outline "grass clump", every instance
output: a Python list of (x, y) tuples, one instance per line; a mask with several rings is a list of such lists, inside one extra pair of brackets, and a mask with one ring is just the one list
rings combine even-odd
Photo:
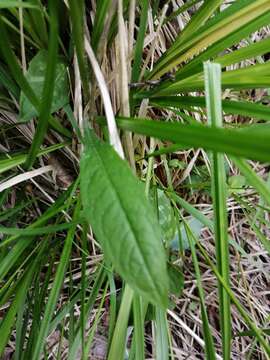
[(268, 283), (269, 245), (269, 152), (270, 148), (269, 111), (269, 41), (270, 5), (269, 0), (207, 1), (100, 1), (21, 0), (0, 2), (0, 222), (0, 356), (6, 359), (157, 359), (266, 359), (270, 356)]

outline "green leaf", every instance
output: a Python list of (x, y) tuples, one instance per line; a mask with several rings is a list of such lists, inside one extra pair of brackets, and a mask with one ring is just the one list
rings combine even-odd
[[(25, 154), (18, 154), (8, 158), (2, 159), (0, 159), (0, 174), (4, 172), (22, 164), (26, 161), (27, 155)], [(39, 151), (37, 154), (38, 157), (49, 153), (62, 148), (67, 145), (69, 144), (67, 143), (58, 143), (60, 144), (55, 144), (48, 147), (44, 149)]]
[(243, 189), (246, 185), (246, 179), (244, 176), (240, 175), (232, 175), (234, 176), (230, 176), (228, 180), (229, 190), (230, 192), (239, 193), (243, 192)]
[(131, 307), (134, 294), (133, 290), (127, 284), (124, 289), (123, 295), (119, 312), (114, 332), (110, 349), (108, 356), (108, 360), (124, 359), (124, 354), (126, 343), (127, 332), (128, 322)]
[(85, 94), (86, 99), (90, 98), (89, 97), (89, 86), (87, 80), (88, 79), (87, 72), (87, 68), (84, 56), (84, 1), (80, 0), (69, 0), (70, 17), (72, 25), (72, 35), (76, 51), (79, 69), (83, 87)]
[[(270, 157), (269, 153), (270, 149), (270, 132), (265, 130), (262, 132), (258, 124), (257, 129), (241, 131), (232, 129), (214, 128), (203, 125), (182, 125), (182, 124), (148, 120), (136, 118), (122, 118), (117, 118), (117, 125), (122, 129), (133, 131), (133, 132), (157, 138), (174, 142), (180, 144), (179, 149), (194, 147), (198, 148), (203, 147), (208, 150), (213, 150), (219, 152), (223, 152), (269, 163)], [(99, 122), (103, 123), (102, 118)]]
[[(48, 57), (47, 51), (41, 50), (35, 56), (31, 61), (27, 72), (25, 76), (35, 93), (38, 98), (41, 99), (45, 78), (46, 69)], [(51, 113), (55, 112), (64, 106), (69, 102), (69, 96), (67, 73), (65, 64), (59, 59), (56, 65), (55, 84), (53, 94), (53, 98), (51, 108)], [(22, 91), (20, 99), (20, 119), (24, 122), (28, 121), (39, 114), (32, 104), (24, 94)]]
[(93, 134), (89, 133), (87, 140), (86, 149), (81, 160), (81, 187), (82, 199), (86, 216), (102, 246), (105, 256), (111, 261), (115, 268), (127, 283), (150, 301), (163, 307), (167, 305), (168, 282), (167, 278), (165, 253), (163, 248), (161, 231), (151, 206), (145, 197), (143, 187), (132, 173), (126, 162), (122, 160), (108, 144), (99, 142)]
[(20, 8), (39, 8), (35, 5), (27, 2), (20, 1), (8, 0), (1, 0), (0, 5), (0, 9), (3, 8), (11, 8), (15, 7)]
[(180, 268), (176, 266), (169, 263), (168, 266), (168, 271), (170, 287), (170, 293), (178, 297), (180, 296), (183, 290), (184, 286), (184, 277), (182, 272)]
[[(158, 218), (160, 226), (162, 230), (163, 238), (163, 240), (167, 243), (169, 242), (174, 238), (176, 230), (176, 220), (175, 218), (173, 209), (171, 205), (170, 201), (166, 195), (161, 189), (157, 189), (157, 196), (158, 214)], [(151, 190), (150, 195), (150, 199), (154, 201), (153, 197), (153, 193)]]
[(155, 348), (156, 357), (155, 355), (156, 360), (168, 360), (169, 358), (168, 329), (168, 323), (166, 315), (166, 311), (157, 307), (155, 309), (155, 318), (156, 332), (155, 330), (156, 339), (155, 337), (156, 349)]
[[(218, 269), (229, 287), (229, 253), (228, 230), (227, 198), (226, 187), (226, 175), (224, 161), (224, 155), (214, 151), (211, 155), (212, 195), (214, 212), (215, 232), (215, 240), (217, 264)], [(214, 129), (222, 127), (223, 123), (222, 114), (221, 91), (221, 68), (220, 64), (204, 63), (205, 88), (208, 122)], [(223, 360), (229, 360), (231, 357), (231, 325), (230, 302), (230, 298), (223, 286), (219, 282), (219, 309), (222, 340)]]
[(189, 227), (187, 223), (186, 224), (183, 218), (183, 222), (185, 227), (186, 233), (190, 246), (196, 277), (196, 281), (197, 285), (201, 308), (201, 313), (203, 329), (203, 334), (205, 342), (205, 356), (207, 360), (212, 360), (216, 358), (214, 344), (207, 313), (207, 309), (205, 303), (205, 298), (204, 291), (202, 285), (199, 263), (196, 251), (195, 246), (197, 240)]
[[(75, 235), (76, 225), (74, 225), (69, 231), (65, 240), (64, 248), (63, 248), (61, 256), (54, 279), (47, 303), (45, 308), (43, 320), (40, 327), (38, 334), (36, 334), (37, 337), (33, 351), (32, 360), (39, 360), (45, 340), (48, 335), (50, 327), (50, 323), (53, 317), (54, 312), (65, 275), (65, 271), (67, 267), (68, 263), (70, 259), (70, 254), (72, 249), (73, 239)], [(77, 221), (81, 205), (79, 200), (74, 210), (73, 219), (75, 222)]]
[[(212, 44), (216, 44), (222, 40), (224, 41), (242, 28), (246, 26), (254, 20), (262, 18), (269, 12), (270, 5), (268, 0), (253, 0), (251, 1), (241, 0), (236, 2), (220, 13), (209, 20), (199, 31), (195, 31), (189, 35), (185, 41), (181, 42), (181, 33), (179, 36), (174, 45), (167, 51), (163, 55), (156, 65), (151, 73), (151, 77), (158, 77), (169, 71), (179, 64), (190, 59)], [(211, 3), (218, 2), (213, 0)]]
[[(270, 121), (270, 114), (268, 106), (255, 103), (251, 102), (244, 101), (222, 100), (222, 109), (225, 113), (230, 114), (235, 114), (255, 118), (261, 120), (265, 120)], [(176, 108), (179, 109), (189, 109), (195, 111), (195, 107), (205, 108), (205, 97), (185, 96), (165, 96), (163, 97), (158, 97), (150, 98), (150, 103), (154, 105), (165, 107), (172, 109)]]
[[(253, 330), (245, 330), (247, 331), (239, 332), (234, 336), (236, 337), (240, 337), (247, 336), (252, 337), (256, 336), (256, 335)], [(270, 334), (270, 328), (264, 328), (260, 330), (265, 334), (269, 336)]]
[(8, 310), (4, 318), (1, 322), (0, 327), (1, 334), (0, 349), (0, 355), (2, 355), (6, 345), (9, 340), (11, 331), (13, 327), (16, 317), (16, 315), (21, 305), (24, 301), (29, 286), (34, 276), (34, 266), (30, 266), (32, 267), (26, 272), (21, 281), (17, 289), (14, 299), (10, 305)]
[[(179, 229), (181, 241), (179, 238), (179, 233), (177, 232), (173, 240), (170, 245), (171, 249), (179, 251), (180, 249), (180, 240), (181, 242), (183, 251), (184, 250), (188, 250), (190, 247), (189, 242), (184, 224), (182, 222)], [(201, 231), (204, 226), (204, 224), (200, 221), (194, 217), (192, 216), (188, 221), (186, 220), (187, 224), (196, 238), (197, 239), (199, 239), (201, 232)]]
[(143, 48), (144, 46), (145, 34), (147, 23), (148, 10), (149, 2), (145, 0), (142, 0), (141, 3), (140, 22), (138, 34), (136, 43), (135, 47), (134, 58), (134, 63), (132, 67), (131, 81), (134, 82), (138, 81), (140, 73), (140, 64), (141, 66)]
[(48, 2), (50, 19), (50, 25), (48, 47), (48, 55), (44, 81), (41, 98), (40, 105), (38, 108), (39, 119), (27, 158), (26, 163), (26, 168), (29, 169), (34, 163), (39, 149), (42, 144), (47, 132), (53, 100), (54, 100), (54, 90), (56, 82), (56, 69), (58, 61), (58, 44), (59, 24), (58, 22), (59, 0), (52, 0)]

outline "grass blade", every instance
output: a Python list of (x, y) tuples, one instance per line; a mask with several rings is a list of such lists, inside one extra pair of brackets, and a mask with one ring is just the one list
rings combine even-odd
[(244, 175), (247, 180), (248, 183), (255, 188), (262, 197), (267, 204), (270, 205), (270, 192), (269, 187), (265, 181), (253, 171), (250, 165), (244, 159), (240, 159), (235, 157), (232, 157), (232, 159), (235, 164), (239, 169), (242, 174)]
[(155, 312), (156, 340), (156, 360), (165, 360), (169, 359), (169, 352), (168, 335), (167, 322), (166, 311), (157, 307), (155, 307)]
[(140, 23), (139, 29), (138, 36), (136, 43), (134, 58), (134, 62), (132, 68), (131, 81), (134, 82), (138, 81), (140, 74), (141, 69), (142, 53), (144, 44), (144, 40), (147, 22), (147, 16), (148, 8), (149, 4), (147, 0), (142, 0), (144, 1), (141, 1), (142, 6), (141, 10)]
[(108, 360), (116, 360), (124, 358), (124, 354), (126, 343), (126, 334), (129, 316), (133, 298), (134, 294), (133, 290), (127, 284), (124, 290), (120, 308), (112, 340), (111, 346), (109, 351)]
[(144, 346), (144, 324), (142, 312), (142, 306), (141, 297), (136, 294), (134, 295), (133, 304), (134, 328), (135, 351), (136, 355), (136, 360), (143, 360), (145, 359)]
[[(259, 127), (250, 131), (242, 131), (229, 129), (217, 128), (201, 125), (184, 125), (177, 123), (173, 123), (148, 120), (136, 118), (122, 118), (117, 118), (117, 125), (122, 129), (133, 131), (133, 132), (181, 144), (181, 149), (195, 147), (197, 148), (202, 147), (206, 149), (218, 152), (222, 152), (264, 162), (269, 162), (270, 158), (269, 154), (270, 148), (270, 132), (260, 131)], [(103, 118), (100, 118), (99, 122), (104, 123)]]
[(81, 79), (86, 99), (89, 99), (89, 89), (87, 81), (87, 69), (85, 60), (84, 55), (84, 2), (81, 0), (69, 0), (70, 14), (71, 21), (72, 25), (72, 32), (73, 40), (75, 45)]
[(47, 65), (42, 95), (42, 99), (40, 105), (40, 114), (39, 119), (36, 130), (29, 153), (26, 162), (26, 168), (30, 168), (33, 164), (36, 158), (37, 154), (45, 136), (47, 129), (50, 116), (50, 112), (51, 106), (53, 99), (53, 93), (55, 80), (56, 66), (57, 62), (58, 44), (58, 10), (59, 0), (49, 0), (50, 18), (50, 31), (49, 36), (48, 59), (48, 63)]
[(205, 301), (204, 291), (202, 285), (199, 264), (195, 248), (196, 238), (194, 239), (194, 235), (191, 230), (187, 222), (182, 219), (184, 221), (184, 225), (187, 236), (190, 246), (196, 278), (196, 280), (200, 302), (201, 310), (201, 314), (203, 325), (203, 333), (205, 344), (205, 351), (206, 359), (211, 360), (216, 359), (213, 339), (210, 328), (209, 323)]
[[(213, 151), (212, 158), (212, 193), (214, 209), (215, 233), (215, 240), (217, 263), (218, 270), (229, 286), (229, 248), (227, 224), (226, 182), (226, 178), (224, 162), (224, 155)], [(222, 127), (221, 87), (221, 68), (219, 64), (204, 63), (205, 76), (206, 103), (207, 107), (208, 121), (213, 128)], [(231, 357), (230, 353), (231, 349), (231, 326), (230, 303), (230, 299), (227, 293), (220, 283), (219, 286), (219, 309), (222, 338), (223, 360), (229, 360)]]
[[(72, 244), (76, 228), (75, 224), (69, 231), (67, 236), (58, 267), (56, 273), (55, 277), (45, 310), (43, 320), (41, 323), (40, 329), (34, 346), (32, 360), (39, 360), (41, 355), (42, 349), (50, 328), (50, 324), (55, 308), (62, 285), (65, 273), (66, 268), (69, 260), (70, 254), (72, 248)], [(77, 221), (79, 215), (80, 207), (80, 201), (78, 201), (75, 209), (73, 217), (74, 221)]]

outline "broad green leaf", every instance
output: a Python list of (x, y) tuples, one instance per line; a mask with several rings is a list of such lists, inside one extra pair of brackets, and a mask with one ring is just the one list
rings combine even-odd
[[(163, 239), (166, 243), (168, 243), (174, 238), (176, 230), (176, 221), (173, 209), (171, 205), (170, 201), (166, 195), (161, 189), (157, 189), (157, 198), (158, 214), (158, 218), (161, 229), (162, 229)], [(154, 201), (152, 198), (154, 195), (152, 191), (150, 191), (150, 199)]]
[(180, 296), (183, 290), (184, 286), (184, 278), (183, 273), (180, 268), (176, 266), (169, 263), (168, 266), (168, 272), (170, 287), (170, 293), (178, 297)]
[(244, 176), (240, 175), (232, 175), (234, 176), (230, 176), (228, 179), (229, 192), (234, 193), (241, 193), (245, 190), (243, 189), (246, 185), (246, 179)]
[[(183, 222), (182, 222), (179, 229), (180, 234), (177, 231), (174, 238), (170, 245), (171, 249), (179, 251), (180, 249), (180, 240), (181, 242), (181, 248), (184, 250), (188, 250), (190, 247), (189, 242), (184, 224)], [(200, 221), (194, 217), (189, 218), (191, 219), (185, 219), (186, 222), (188, 226), (189, 227), (196, 238), (197, 239), (201, 238), (200, 237), (201, 231), (202, 229), (205, 225)], [(180, 235), (180, 239), (179, 240), (179, 235)]]
[[(45, 79), (45, 75), (48, 57), (48, 53), (44, 50), (40, 50), (31, 61), (27, 72), (25, 76), (35, 93), (37, 97), (41, 100), (42, 93)], [(69, 95), (67, 73), (65, 64), (59, 59), (56, 66), (55, 84), (53, 94), (53, 99), (51, 109), (51, 113), (55, 112), (64, 106), (69, 102)], [(24, 94), (25, 93), (21, 93), (20, 104), (20, 119), (24, 122), (28, 121), (34, 117), (38, 115), (38, 113), (32, 104)]]
[(103, 248), (105, 256), (111, 261), (115, 268), (127, 283), (150, 301), (166, 308), (168, 287), (165, 253), (163, 248), (161, 231), (151, 206), (145, 197), (143, 187), (132, 173), (126, 162), (122, 160), (109, 145), (99, 142), (93, 134), (89, 133), (86, 149), (81, 160), (81, 191), (85, 214)]

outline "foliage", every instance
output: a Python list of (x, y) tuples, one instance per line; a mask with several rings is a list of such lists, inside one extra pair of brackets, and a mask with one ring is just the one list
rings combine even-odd
[[(234, 217), (229, 203), (234, 200), (244, 222), (269, 257), (268, 217), (270, 193), (268, 171), (270, 157), (269, 98), (270, 78), (269, 37), (252, 40), (270, 24), (270, 0), (206, 1), (187, 0), (173, 9), (170, 2), (126, 0), (97, 2), (49, 0), (46, 4), (40, 0), (0, 2), (0, 137), (1, 141), (0, 170), (2, 191), (0, 195), (0, 325), (0, 357), (8, 351), (10, 342), (14, 342), (13, 359), (65, 358), (72, 359), (94, 357), (96, 331), (102, 327), (106, 336), (105, 357), (111, 360), (126, 358), (141, 360), (149, 356), (164, 360), (176, 357), (173, 320), (184, 329), (179, 306), (187, 274), (192, 273), (197, 289), (196, 303), (200, 308), (199, 336), (188, 327), (188, 331), (208, 359), (232, 359), (233, 303), (246, 329), (239, 330), (240, 336), (251, 336), (249, 358), (270, 357), (270, 347), (266, 340), (269, 318), (254, 321), (254, 308), (238, 299), (230, 265), (233, 254), (239, 255), (239, 278), (242, 273), (241, 256), (261, 270), (261, 259), (248, 257), (245, 244), (229, 233), (228, 220)], [(218, 297), (218, 323), (213, 323), (203, 273), (206, 267), (217, 279)], [(147, 353), (145, 332), (153, 336), (151, 355)], [(54, 355), (49, 336), (58, 336)], [(205, 230), (215, 239), (202, 242)], [(152, 333), (147, 325), (151, 313)]]

